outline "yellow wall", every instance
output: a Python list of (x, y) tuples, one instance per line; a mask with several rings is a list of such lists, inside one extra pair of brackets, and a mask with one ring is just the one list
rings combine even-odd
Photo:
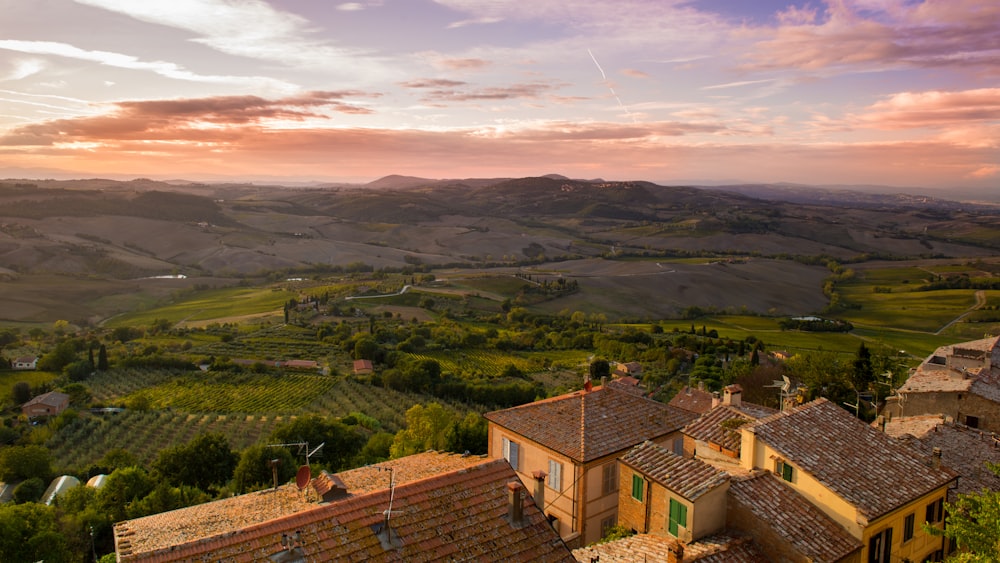
[[(901, 561), (905, 558), (915, 562), (923, 561), (926, 556), (937, 550), (942, 549), (943, 543), (943, 538), (929, 535), (923, 529), (927, 506), (936, 500), (945, 498), (947, 493), (947, 485), (942, 487), (886, 515), (871, 522), (864, 530), (862, 556), (863, 561), (867, 561), (869, 539), (891, 526), (893, 528), (891, 549), (892, 561)], [(911, 513), (915, 514), (914, 531), (914, 538), (904, 543), (903, 540), (904, 522), (907, 515)]]

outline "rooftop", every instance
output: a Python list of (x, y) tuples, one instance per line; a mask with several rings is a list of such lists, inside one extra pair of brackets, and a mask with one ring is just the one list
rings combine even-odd
[[(614, 563), (661, 562), (667, 560), (668, 549), (678, 543), (676, 539), (666, 536), (651, 534), (637, 534), (618, 540), (577, 549), (572, 552), (577, 562), (590, 563), (597, 556), (601, 563)], [(684, 545), (683, 563), (763, 563), (771, 561), (762, 555), (750, 537), (729, 533), (721, 533)]]
[(55, 391), (51, 391), (35, 397), (22, 405), (22, 408), (38, 404), (55, 407), (70, 399), (70, 396), (64, 393)]
[[(141, 553), (123, 550), (119, 539), (119, 561), (157, 561), (222, 560), (235, 562), (268, 560), (327, 561), (527, 561), (555, 562), (573, 561), (571, 553), (531, 500), (523, 503), (523, 521), (512, 524), (508, 517), (508, 483), (520, 483), (510, 466), (504, 460), (480, 461), (477, 465), (398, 485), (393, 492), (389, 532), (384, 531), (385, 511), (389, 506), (391, 492), (385, 488), (366, 494), (353, 495), (344, 499), (205, 538)], [(282, 547), (282, 538), (302, 540), (291, 554)]]
[(743, 427), (742, 431), (750, 432), (775, 450), (788, 461), (811, 475), (833, 492), (857, 508), (862, 515), (870, 521), (955, 479), (958, 475), (949, 469), (931, 467), (929, 458), (916, 450), (872, 428), (823, 397), (793, 409), (776, 414)]
[[(129, 547), (127, 553), (134, 554), (150, 552), (231, 532), (278, 518), (316, 508), (318, 499), (310, 488), (300, 492), (294, 483), (269, 489), (122, 522), (115, 525), (116, 544), (121, 540), (128, 540)], [(381, 463), (378, 467), (393, 468), (394, 481), (399, 485), (441, 473), (466, 468), (482, 463), (482, 458), (432, 452), (426, 452)], [(368, 466), (336, 474), (346, 486), (349, 495), (356, 496), (388, 488), (388, 475), (374, 466)]]
[(986, 488), (992, 490), (1000, 490), (1000, 478), (987, 468), (986, 463), (1000, 463), (1000, 442), (995, 435), (952, 422), (944, 422), (940, 416), (898, 417), (886, 423), (885, 430), (886, 434), (898, 439), (914, 448), (926, 456), (931, 456), (934, 448), (939, 448), (942, 453), (942, 465), (955, 469), (960, 475), (956, 490), (949, 490), (949, 496), (958, 493), (974, 493)]
[(589, 391), (583, 390), (499, 411), (489, 412), (485, 416), (488, 420), (579, 462), (587, 462), (625, 450), (644, 441), (667, 435), (680, 429), (695, 417), (692, 413), (609, 386), (598, 386)]
[(686, 426), (682, 431), (686, 435), (696, 440), (716, 444), (730, 451), (739, 453), (740, 449), (741, 437), (739, 429), (743, 425), (776, 413), (775, 409), (748, 404), (744, 404), (739, 407), (724, 405), (717, 406)]
[(685, 387), (673, 397), (668, 404), (676, 408), (680, 408), (693, 413), (700, 414), (707, 412), (712, 408), (713, 401), (713, 397), (712, 393), (697, 388)]
[(960, 393), (972, 392), (1000, 402), (1000, 366), (986, 361), (1000, 346), (1000, 336), (940, 347), (919, 366), (899, 389), (900, 393), (952, 392)]
[(751, 513), (759, 523), (763, 523), (779, 538), (808, 560), (817, 562), (836, 561), (860, 549), (863, 545), (838, 524), (790, 487), (782, 483), (778, 477), (766, 471), (760, 471), (745, 479), (734, 479), (731, 483), (729, 494), (732, 501)]
[(670, 490), (693, 502), (707, 492), (729, 481), (729, 474), (694, 458), (683, 458), (658, 445), (647, 441), (633, 448), (621, 458), (621, 462), (638, 471)]

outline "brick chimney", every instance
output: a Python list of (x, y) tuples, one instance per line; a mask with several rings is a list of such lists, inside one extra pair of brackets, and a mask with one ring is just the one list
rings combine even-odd
[(684, 555), (684, 547), (682, 543), (678, 541), (675, 541), (667, 547), (667, 554), (666, 563), (683, 563)]
[(942, 454), (942, 450), (938, 447), (934, 447), (932, 452), (931, 463), (931, 467), (938, 470), (941, 466)]
[(712, 399), (711, 408), (715, 408), (722, 404), (722, 401), (718, 392), (712, 392)]
[(533, 493), (533, 500), (540, 511), (544, 511), (545, 484), (544, 486), (547, 473), (541, 470), (537, 470), (532, 473), (532, 477), (536, 480)]
[(724, 392), (722, 404), (737, 407), (741, 407), (741, 402), (742, 388), (737, 384), (732, 384), (725, 387), (723, 391)]
[(523, 525), (524, 521), (523, 499), (524, 495), (523, 485), (519, 482), (515, 481), (507, 482), (508, 496), (509, 521), (512, 526), (519, 527)]

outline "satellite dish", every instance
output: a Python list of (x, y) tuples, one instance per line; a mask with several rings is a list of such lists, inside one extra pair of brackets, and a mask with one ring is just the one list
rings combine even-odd
[(307, 465), (302, 465), (298, 470), (296, 476), (296, 484), (299, 490), (303, 490), (309, 483), (311, 479), (311, 468)]

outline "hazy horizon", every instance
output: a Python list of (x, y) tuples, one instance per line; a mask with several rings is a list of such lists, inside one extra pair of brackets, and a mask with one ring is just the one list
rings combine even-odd
[(435, 178), (527, 177), (555, 173), (580, 179), (643, 180), (664, 184), (789, 183), (816, 186), (878, 186), (945, 197), (953, 192), (990, 193), (1000, 184), (1000, 61), (993, 46), (1000, 40), (1000, 4), (987, 0), (832, 0), (817, 2), (771, 0), (557, 1), (410, 0), (313, 3), (293, 0), (191, 1), (50, 0), (30, 3), (0, 0), (5, 16), (0, 23), (0, 176), (35, 178), (149, 178), (215, 182), (239, 181), (365, 183), (390, 174)]

